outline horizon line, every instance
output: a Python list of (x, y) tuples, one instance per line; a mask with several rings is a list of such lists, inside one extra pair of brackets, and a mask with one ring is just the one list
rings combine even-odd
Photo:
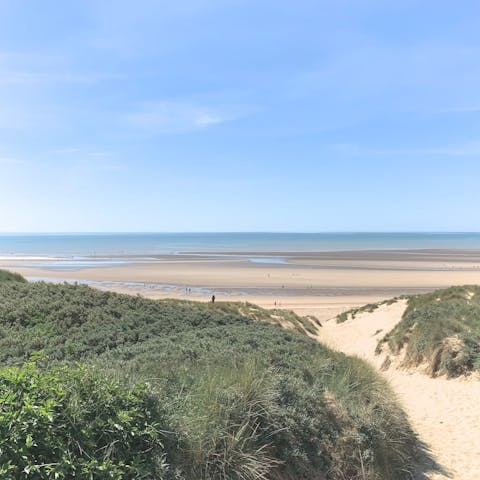
[(184, 234), (277, 234), (304, 234), (308, 235), (325, 234), (480, 234), (480, 231), (471, 230), (326, 230), (322, 231), (304, 230), (267, 230), (223, 231), (219, 230), (189, 231), (145, 231), (141, 230), (135, 231), (122, 231), (117, 231), (0, 231), (0, 235), (85, 235), (138, 235), (157, 234), (161, 235)]

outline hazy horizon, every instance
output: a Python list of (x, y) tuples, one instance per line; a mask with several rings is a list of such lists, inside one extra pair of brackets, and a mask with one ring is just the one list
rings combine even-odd
[(200, 252), (205, 252), (209, 255), (220, 256), (239, 252), (243, 255), (251, 256), (254, 263), (266, 263), (267, 259), (255, 258), (264, 255), (278, 254), (276, 262), (287, 263), (286, 259), (282, 257), (281, 252), (288, 254), (315, 252), (396, 251), (437, 251), (441, 255), (441, 251), (456, 251), (460, 256), (463, 252), (480, 250), (480, 233), (434, 232), (294, 232), (118, 232), (114, 233), (100, 232), (62, 233), (0, 234), (0, 258), (18, 258), (26, 255), (26, 259), (33, 255), (51, 257), (78, 257), (73, 263), (78, 264), (78, 258), (87, 257), (135, 256), (164, 255), (196, 255)]
[(100, 230), (92, 231), (78, 231), (0, 231), (0, 235), (90, 235), (141, 234), (222, 234), (303, 234), (308, 235), (349, 234), (433, 234), (480, 234), (480, 231), (472, 230), (338, 230), (310, 231), (306, 230), (302, 231), (288, 230), (202, 230), (179, 230), (175, 231), (171, 230), (159, 231), (141, 231), (127, 230), (123, 231), (119, 230), (115, 231)]

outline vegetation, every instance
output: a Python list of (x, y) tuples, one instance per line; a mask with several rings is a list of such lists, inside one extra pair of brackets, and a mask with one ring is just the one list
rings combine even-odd
[[(290, 312), (268, 312), (251, 305), (227, 303), (204, 304), (181, 301), (153, 301), (137, 297), (97, 291), (86, 286), (0, 281), (0, 380), (0, 394), (4, 400), (0, 409), (0, 476), (7, 479), (34, 478), (213, 480), (296, 479), (363, 480), (408, 478), (416, 447), (415, 437), (387, 384), (363, 361), (332, 351), (302, 334), (312, 324)], [(295, 327), (297, 331), (282, 329), (272, 323)]]
[(156, 357), (185, 347), (191, 351), (196, 342), (194, 338), (182, 343), (179, 339), (184, 335), (196, 336), (207, 328), (212, 330), (212, 336), (219, 330), (225, 330), (227, 337), (231, 326), (250, 325), (258, 321), (283, 325), (301, 332), (309, 331), (314, 333), (313, 324), (292, 312), (277, 310), (269, 311), (251, 304), (224, 302), (209, 304), (177, 300), (155, 301), (135, 296), (114, 294), (109, 292), (100, 292), (84, 285), (57, 285), (40, 282), (31, 284), (6, 282), (0, 284), (0, 362), (6, 364), (18, 364), (28, 359), (32, 353), (41, 350), (51, 361), (92, 359), (102, 354), (119, 350), (126, 352), (130, 347), (143, 349), (151, 345)]
[(397, 302), (401, 298), (405, 297), (397, 297), (390, 299), (386, 300), (376, 303), (372, 303), (359, 307), (354, 308), (347, 311), (343, 312), (336, 317), (336, 323), (342, 323), (350, 319), (355, 319), (357, 315), (364, 313), (371, 313), (376, 310), (383, 305), (390, 305)]
[(377, 348), (377, 353), (387, 350), (394, 355), (403, 355), (402, 365), (408, 367), (415, 367), (425, 364), (428, 373), (433, 376), (446, 374), (450, 378), (480, 370), (480, 286), (463, 286), (445, 289), (426, 294), (412, 296), (408, 297), (408, 305), (401, 322), (380, 341)]
[(19, 274), (4, 270), (0, 270), (0, 282), (10, 282), (12, 281), (17, 282), (21, 282), (26, 283), (26, 280)]
[(56, 367), (46, 371), (40, 371), (34, 363), (28, 363), (21, 367), (7, 367), (0, 371), (0, 396), (2, 400), (0, 420), (0, 475), (2, 479), (36, 479), (40, 478), (57, 479), (86, 478), (104, 479), (119, 478), (128, 479), (161, 476), (165, 469), (158, 419), (155, 413), (155, 403), (144, 387), (128, 388), (105, 378), (85, 368)]
[(243, 303), (237, 302), (222, 302), (215, 304), (216, 308), (226, 313), (235, 314), (240, 314), (252, 320), (275, 324), (285, 328), (291, 329), (303, 333), (316, 335), (317, 331), (317, 327), (322, 325), (314, 316), (309, 316), (303, 317), (290, 310), (278, 309), (264, 309), (258, 306), (247, 302)]

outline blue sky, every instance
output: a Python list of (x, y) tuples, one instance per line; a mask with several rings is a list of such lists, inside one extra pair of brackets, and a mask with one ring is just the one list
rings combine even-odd
[(480, 173), (480, 2), (473, 1), (298, 0), (294, 2), (266, 0), (90, 1), (0, 0), (0, 231), (429, 231), (480, 231)]

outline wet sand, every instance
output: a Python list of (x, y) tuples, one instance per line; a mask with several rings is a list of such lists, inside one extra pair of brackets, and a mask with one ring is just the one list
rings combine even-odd
[(308, 313), (312, 310), (321, 311), (320, 317), (328, 318), (347, 308), (403, 294), (420, 293), (447, 286), (465, 284), (480, 284), (480, 250), (396, 250), (392, 251), (305, 252), (248, 252), (196, 253), (173, 255), (97, 257), (71, 258), (67, 257), (56, 259), (1, 256), (0, 266), (20, 273), (33, 280), (64, 281), (76, 281), (90, 283), (93, 287), (143, 295), (152, 298), (187, 298), (197, 300), (208, 300), (214, 293), (219, 300), (235, 300), (248, 301), (267, 307), (293, 308), (301, 313)]

